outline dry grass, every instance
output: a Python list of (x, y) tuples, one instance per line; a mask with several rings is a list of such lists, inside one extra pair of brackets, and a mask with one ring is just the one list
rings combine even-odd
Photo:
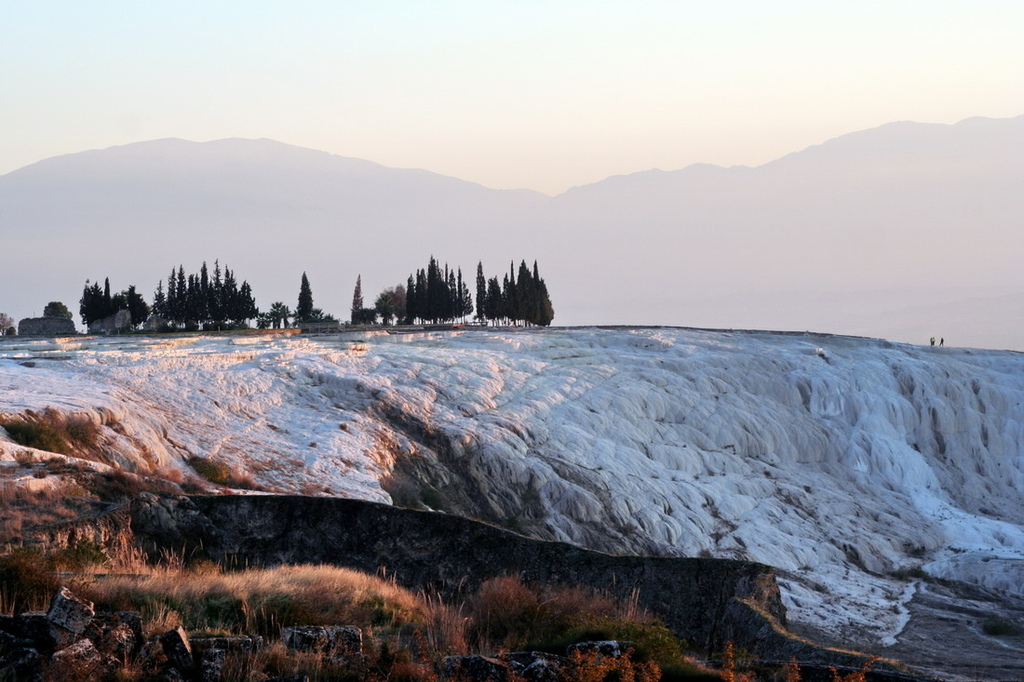
[(421, 624), (429, 621), (429, 609), (416, 595), (390, 582), (355, 571), (329, 566), (288, 566), (221, 573), (206, 563), (198, 570), (160, 568), (143, 577), (113, 577), (98, 582), (88, 588), (85, 595), (101, 608), (116, 610), (139, 610), (147, 620), (158, 615), (165, 621), (173, 611), (184, 627), (192, 631), (255, 633), (270, 637), (279, 637), (281, 627), (291, 625), (310, 625), (355, 624), (394, 628), (409, 624)]
[(638, 606), (636, 598), (623, 602), (597, 590), (580, 587), (552, 586), (528, 586), (516, 577), (500, 577), (486, 581), (467, 605), (468, 638), (473, 647), (484, 650), (539, 650), (561, 653), (569, 643), (591, 639), (621, 639), (635, 642), (638, 654), (644, 660), (654, 658), (665, 664), (677, 664), (681, 658), (679, 643), (666, 627), (650, 614)]
[(99, 425), (86, 416), (68, 415), (49, 407), (40, 412), (26, 411), (17, 417), (4, 417), (0, 423), (14, 441), (27, 447), (60, 454), (80, 456), (87, 459), (96, 459), (96, 451), (100, 433)]
[(33, 528), (49, 524), (72, 520), (92, 511), (95, 507), (87, 500), (82, 498), (88, 493), (73, 479), (60, 478), (51, 484), (34, 486), (26, 483), (9, 481), (0, 483), (0, 507), (3, 511), (0, 517), (0, 544), (11, 542)]
[[(667, 665), (666, 679), (707, 679), (714, 674), (680, 655), (679, 642), (632, 600), (621, 603), (598, 591), (573, 587), (529, 587), (516, 578), (494, 578), (464, 601), (447, 604), (437, 597), (414, 593), (378, 577), (331, 566), (289, 566), (224, 573), (214, 562), (202, 561), (185, 567), (180, 557), (168, 555), (160, 566), (147, 566), (128, 552), (117, 570), (132, 570), (136, 575), (110, 575), (71, 586), (78, 594), (96, 603), (97, 610), (133, 610), (141, 612), (147, 635), (159, 634), (180, 625), (193, 634), (261, 634), (271, 639), (271, 646), (255, 654), (232, 654), (225, 665), (224, 680), (262, 679), (267, 676), (307, 675), (313, 680), (347, 680), (436, 682), (440, 662), (446, 655), (537, 648), (563, 654), (567, 643), (592, 639), (628, 639), (637, 645), (631, 655), (616, 659), (585, 652), (574, 655), (574, 663), (559, 674), (567, 682), (596, 682), (603, 680), (650, 682), (661, 678), (661, 669)], [(27, 549), (0, 557), (0, 610), (42, 609), (57, 585), (54, 570), (61, 562), (87, 558), (95, 548), (82, 548), (62, 558)], [(320, 654), (290, 652), (279, 642), (282, 625), (326, 625), (353, 624), (364, 629), (364, 656), (347, 661), (326, 659)], [(125, 666), (118, 679), (139, 679), (149, 673)], [(22, 600), (15, 606), (10, 603), (12, 593)], [(509, 671), (508, 682), (518, 679)]]

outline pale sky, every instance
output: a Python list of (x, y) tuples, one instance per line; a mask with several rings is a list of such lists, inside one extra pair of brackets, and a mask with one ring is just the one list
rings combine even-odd
[(1019, 0), (837, 1), (833, 0), (605, 1), (600, 0), (375, 2), (291, 1), (72, 2), (0, 0), (0, 175), (50, 156), (165, 137), (203, 141), (228, 137), (267, 138), (393, 166), (422, 168), (499, 188), (529, 188), (552, 194), (610, 176), (655, 168), (676, 169), (695, 163), (756, 165), (836, 136), (898, 120), (952, 123), (971, 116), (1010, 117), (1024, 113), (1024, 3)]

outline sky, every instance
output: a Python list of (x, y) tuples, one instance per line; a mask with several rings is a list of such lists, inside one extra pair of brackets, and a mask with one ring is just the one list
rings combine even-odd
[(900, 120), (950, 124), (971, 116), (1008, 117), (1024, 114), (1024, 4), (1018, 0), (845, 1), (735, 0), (496, 2), (451, 0), (355, 2), (337, 1), (69, 2), (0, 0), (0, 175), (51, 156), (167, 137), (204, 141), (231, 137), (267, 138), (396, 167), (421, 168), (498, 188), (531, 188), (551, 195), (614, 175), (656, 168), (679, 169), (695, 163), (757, 165), (842, 134)]

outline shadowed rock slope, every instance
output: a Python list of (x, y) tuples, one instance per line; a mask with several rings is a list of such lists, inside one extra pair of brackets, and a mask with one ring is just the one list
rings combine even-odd
[(532, 540), (481, 522), (444, 514), (409, 510), (355, 500), (288, 496), (247, 496), (164, 498), (144, 494), (132, 511), (132, 529), (150, 553), (173, 549), (229, 565), (273, 565), (291, 563), (327, 563), (391, 576), (402, 586), (433, 591), (447, 598), (473, 590), (489, 577), (518, 574), (527, 583), (586, 585), (626, 598), (636, 594), (640, 604), (660, 616), (677, 635), (710, 654), (732, 641), (765, 660), (784, 660), (858, 666), (866, 657), (823, 648), (793, 637), (785, 631), (786, 618), (773, 568), (753, 562), (714, 559), (614, 556), (563, 543)]

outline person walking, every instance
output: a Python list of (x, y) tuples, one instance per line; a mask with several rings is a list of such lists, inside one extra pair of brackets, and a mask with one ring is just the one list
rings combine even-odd
[(935, 346), (935, 341), (936, 341), (935, 337), (931, 337), (930, 340), (930, 344), (931, 346)]

